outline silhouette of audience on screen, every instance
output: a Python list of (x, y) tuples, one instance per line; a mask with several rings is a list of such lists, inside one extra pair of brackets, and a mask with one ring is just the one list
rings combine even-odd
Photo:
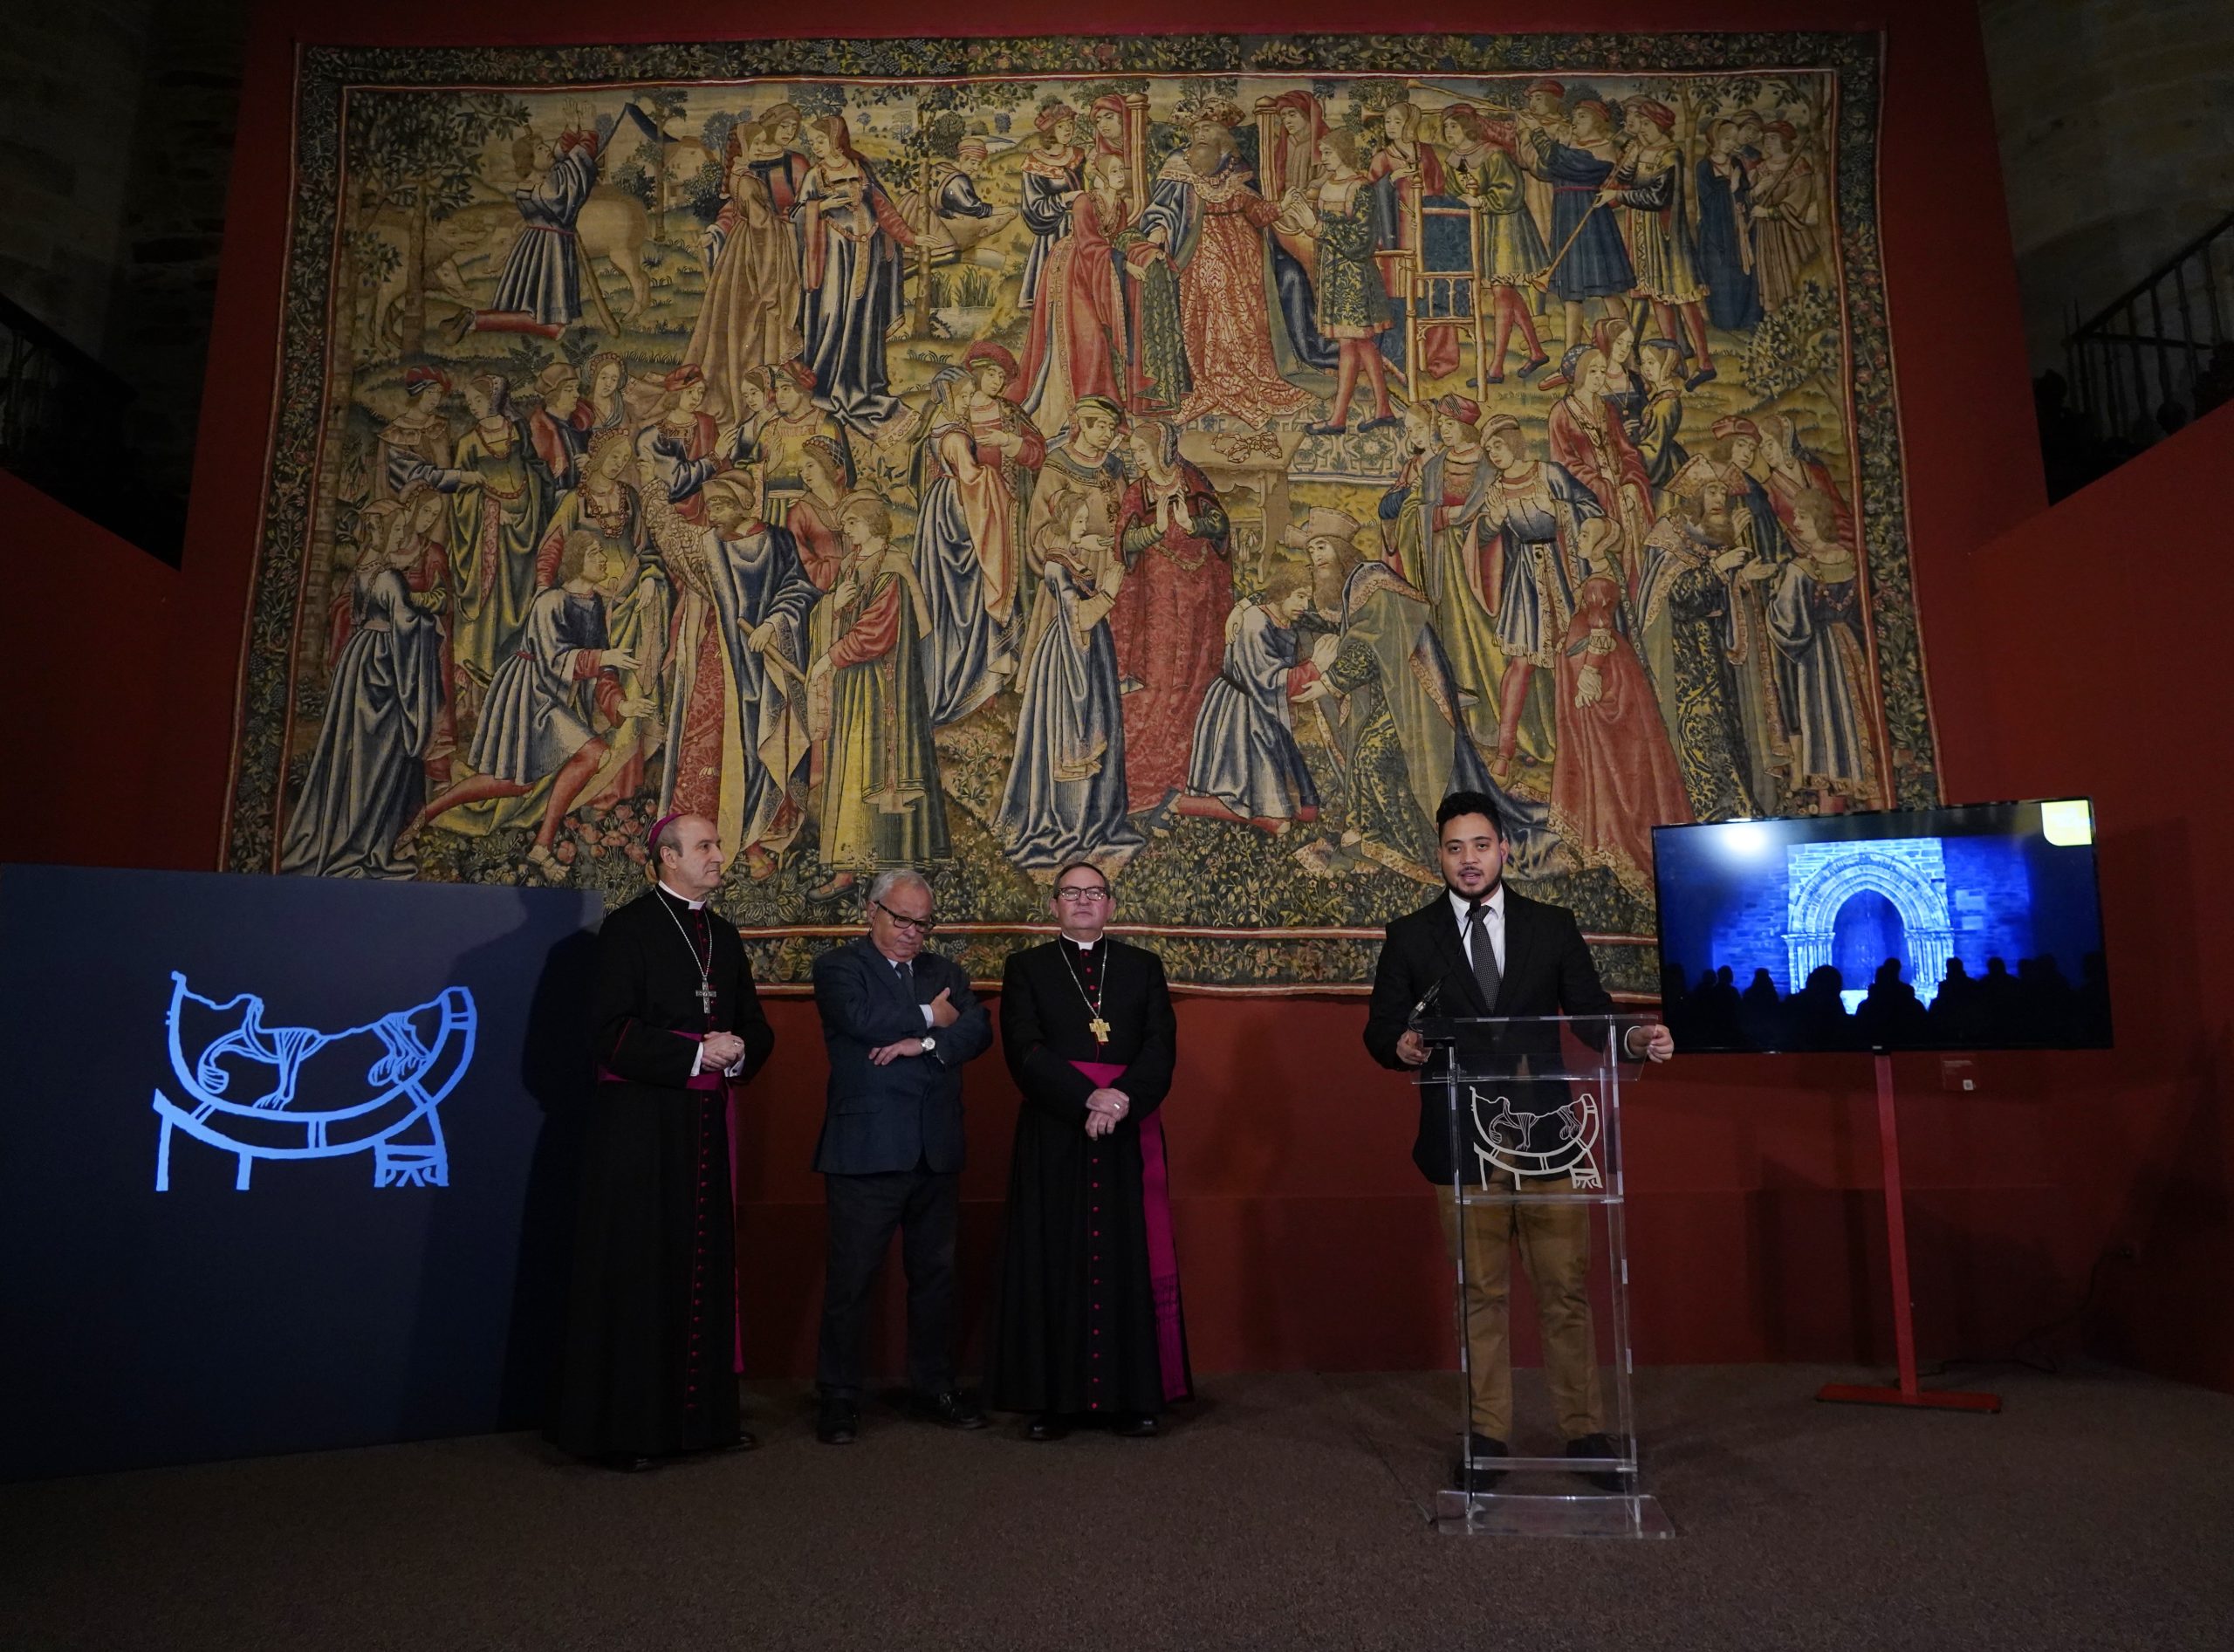
[(1854, 1050), (2107, 1046), (2111, 1039), (2107, 986), (2101, 952), (2091, 951), (2082, 958), (2080, 980), (2074, 985), (2052, 955), (2020, 959), (2013, 973), (2001, 956), (1988, 957), (1983, 973), (1974, 974), (1960, 957), (1952, 958), (1932, 1000), (1924, 1002), (1897, 957), (1885, 959), (1851, 1011), (1843, 974), (1833, 965), (1817, 966), (1797, 991), (1783, 996), (1767, 968), (1757, 968), (1741, 991), (1732, 965), (1703, 970), (1693, 981), (1682, 963), (1670, 961), (1662, 973), (1662, 1013), (1682, 1047), (1693, 1050)]

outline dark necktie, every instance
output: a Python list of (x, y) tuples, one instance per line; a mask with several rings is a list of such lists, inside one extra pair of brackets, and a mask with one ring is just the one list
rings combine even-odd
[(912, 1004), (915, 998), (911, 961), (901, 961), (894, 964), (895, 974), (903, 992)]
[(1485, 922), (1490, 909), (1486, 902), (1477, 902), (1470, 908), (1468, 918), (1473, 971), (1488, 1013), (1495, 1014), (1501, 977), (1494, 948)]

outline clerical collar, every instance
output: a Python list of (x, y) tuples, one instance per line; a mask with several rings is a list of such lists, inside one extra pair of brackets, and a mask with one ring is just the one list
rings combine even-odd
[(657, 883), (660, 890), (675, 901), (684, 904), (694, 912), (702, 909), (706, 903), (705, 899), (691, 900), (673, 890), (662, 879)]
[(1107, 936), (1098, 936), (1095, 940), (1089, 942), (1081, 942), (1065, 935), (1062, 938), (1083, 952), (1093, 952)]
[[(1468, 924), (1474, 902), (1454, 889), (1448, 892), (1449, 903), (1462, 928)], [(1504, 919), (1504, 887), (1501, 879), (1484, 902), (1496, 915), (1501, 924)]]

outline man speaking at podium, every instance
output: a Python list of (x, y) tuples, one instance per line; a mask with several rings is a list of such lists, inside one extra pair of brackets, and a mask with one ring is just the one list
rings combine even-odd
[[(1571, 911), (1515, 895), (1501, 881), (1506, 847), (1495, 801), (1482, 792), (1462, 791), (1447, 796), (1437, 810), (1438, 854), (1446, 895), (1387, 926), (1364, 1035), (1368, 1052), (1386, 1068), (1419, 1069), (1449, 1056), (1432, 1052), (1415, 1021), (1423, 1003), (1444, 1018), (1612, 1014), (1614, 1009)], [(1514, 1204), (1470, 1204), (1464, 1209), (1465, 1321), (1471, 1383), (1470, 1449), (1459, 1473), (1465, 1489), (1484, 1489), (1497, 1476), (1475, 1466), (1483, 1459), (1505, 1457), (1512, 1416), (1507, 1303), (1511, 1251), (1516, 1238), (1538, 1309), (1545, 1373), (1568, 1457), (1591, 1458), (1621, 1455), (1607, 1436), (1589, 1295), (1590, 1210), (1588, 1204), (1530, 1201), (1525, 1196), (1541, 1178), (1521, 1178)], [(1447, 1232), (1456, 1244), (1450, 1134), (1445, 1092), (1424, 1085), (1413, 1162), (1439, 1189)], [(1675, 1052), (1672, 1036), (1663, 1025), (1636, 1025), (1623, 1032), (1624, 1054), (1664, 1062)], [(1514, 1188), (1510, 1173), (1494, 1169), (1485, 1185)], [(1592, 1475), (1606, 1489), (1619, 1489), (1613, 1475)]]

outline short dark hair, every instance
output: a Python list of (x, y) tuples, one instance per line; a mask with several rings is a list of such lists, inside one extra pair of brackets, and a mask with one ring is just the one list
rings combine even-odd
[(1061, 889), (1065, 877), (1073, 871), (1088, 870), (1095, 873), (1104, 890), (1110, 891), (1113, 888), (1106, 872), (1091, 861), (1084, 860), (1075, 860), (1064, 864), (1055, 874), (1052, 888)]
[(1452, 819), (1471, 814), (1482, 815), (1489, 820), (1494, 835), (1502, 840), (1506, 834), (1497, 801), (1485, 792), (1463, 789), (1447, 795), (1437, 809), (1436, 820), (1438, 834)]

